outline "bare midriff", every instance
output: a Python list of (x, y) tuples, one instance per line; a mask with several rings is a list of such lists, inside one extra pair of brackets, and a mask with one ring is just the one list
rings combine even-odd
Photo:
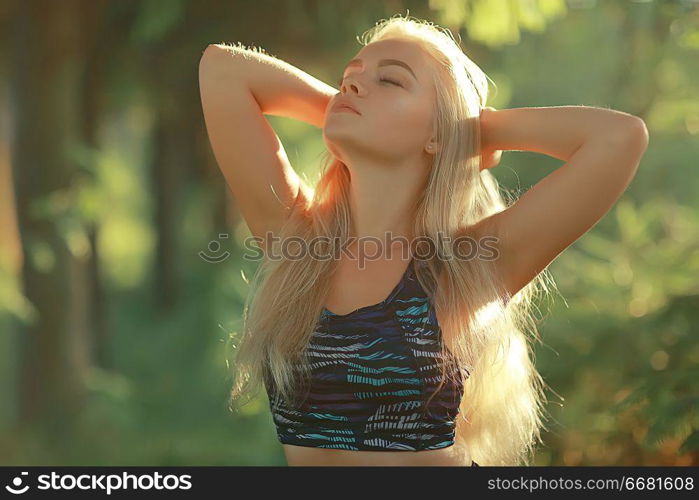
[(411, 451), (358, 451), (308, 447), (284, 444), (283, 449), (289, 466), (471, 466), (472, 462), (469, 453), (453, 446), (435, 450)]

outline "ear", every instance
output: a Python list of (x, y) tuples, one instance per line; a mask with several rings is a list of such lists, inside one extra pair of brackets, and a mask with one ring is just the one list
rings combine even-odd
[(425, 147), (425, 151), (429, 154), (434, 154), (439, 151), (441, 150), (441, 146), (437, 143), (435, 141), (431, 140)]

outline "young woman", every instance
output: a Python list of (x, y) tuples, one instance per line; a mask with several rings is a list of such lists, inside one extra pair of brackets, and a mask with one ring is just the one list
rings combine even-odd
[[(531, 462), (542, 426), (544, 383), (534, 366), (526, 332), (538, 339), (529, 309), (536, 289), (545, 289), (546, 266), (604, 216), (630, 183), (649, 141), (645, 125), (640, 118), (614, 110), (577, 106), (496, 110), (487, 107), (487, 75), (465, 55), (448, 30), (414, 18), (396, 16), (378, 23), (360, 39), (363, 47), (344, 68), (338, 90), (261, 50), (222, 44), (207, 46), (200, 63), (200, 88), (206, 124), (215, 157), (249, 227), (265, 254), (252, 281), (236, 358), (231, 403), (253, 393), (260, 382), (265, 384), (278, 437), (290, 465), (523, 465)], [(296, 118), (321, 128), (327, 152), (315, 190), (299, 179), (264, 114)], [(497, 164), (502, 150), (527, 150), (546, 154), (567, 162), (507, 206), (489, 169)]]

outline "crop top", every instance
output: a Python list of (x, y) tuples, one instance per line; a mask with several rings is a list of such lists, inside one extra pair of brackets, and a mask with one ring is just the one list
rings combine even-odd
[(439, 392), (433, 395), (442, 375), (439, 361), (441, 333), (432, 304), (416, 277), (414, 266), (425, 263), (412, 259), (401, 279), (386, 299), (376, 304), (362, 307), (342, 316), (323, 309), (307, 350), (311, 371), (310, 381), (303, 393), (307, 396), (299, 408), (291, 408), (274, 389), (267, 377), (265, 382), (270, 408), (280, 443), (309, 447), (375, 451), (413, 451), (441, 449), (454, 444), (456, 420), (463, 391), (463, 383), (470, 373), (465, 367), (454, 377), (448, 377)]

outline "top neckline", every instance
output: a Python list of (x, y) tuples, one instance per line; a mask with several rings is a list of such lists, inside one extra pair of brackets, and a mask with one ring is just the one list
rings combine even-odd
[(387, 303), (391, 302), (402, 289), (413, 268), (414, 262), (414, 257), (411, 258), (399, 281), (385, 299), (377, 303), (365, 306), (363, 306), (345, 314), (336, 314), (324, 307), (322, 309), (323, 313), (329, 317), (338, 318), (345, 318), (361, 312), (385, 306)]

